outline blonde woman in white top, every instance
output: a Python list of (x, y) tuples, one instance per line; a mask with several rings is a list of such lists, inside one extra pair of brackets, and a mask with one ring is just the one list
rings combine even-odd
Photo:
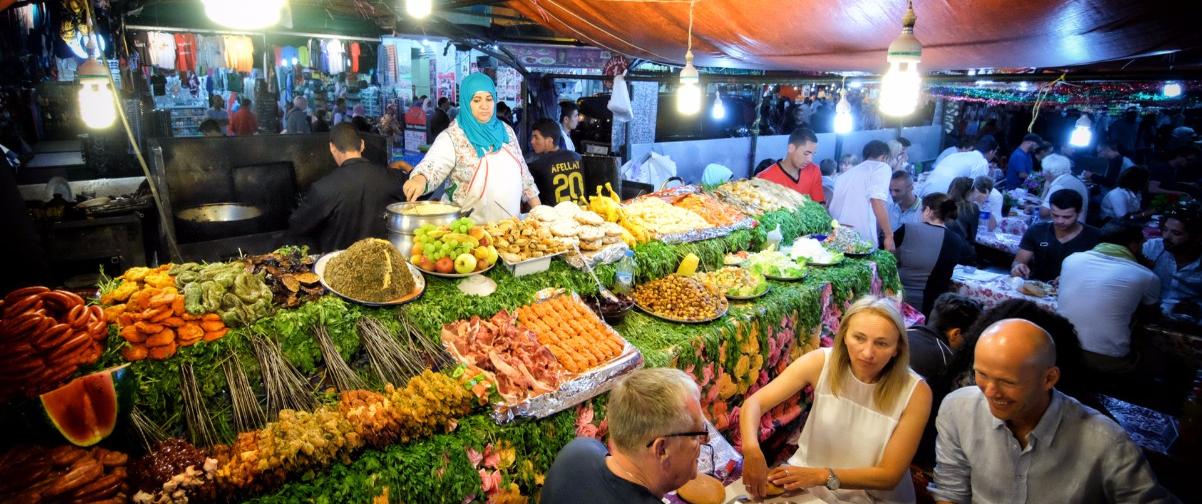
[[(866, 297), (856, 302), (845, 314), (832, 347), (812, 351), (793, 362), (781, 375), (747, 399), (741, 409), (740, 422), (744, 459), (743, 482), (750, 495), (764, 496), (768, 481), (788, 491), (804, 489), (828, 502), (915, 502), (915, 494), (908, 471), (930, 413), (931, 393), (929, 386), (909, 368), (909, 349), (903, 320), (893, 299)], [(769, 471), (759, 445), (758, 433), (762, 414), (810, 386), (814, 388), (814, 404), (798, 441), (798, 449), (787, 464)]]

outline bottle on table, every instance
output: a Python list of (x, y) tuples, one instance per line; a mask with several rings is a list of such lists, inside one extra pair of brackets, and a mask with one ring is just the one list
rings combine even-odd
[(623, 258), (618, 261), (615, 273), (615, 284), (612, 290), (615, 293), (627, 295), (633, 290), (634, 282), (635, 265), (634, 250), (627, 250)]

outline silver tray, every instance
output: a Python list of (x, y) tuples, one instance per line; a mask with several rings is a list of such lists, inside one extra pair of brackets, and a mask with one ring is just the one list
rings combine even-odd
[(515, 267), (534, 262), (563, 255), (568, 252), (565, 250), (559, 252), (537, 257), (531, 258), (518, 262), (509, 262), (503, 255), (498, 254), (499, 262), (503, 262), (506, 266)]
[(425, 290), (426, 286), (425, 278), (417, 267), (408, 262), (405, 263), (413, 277), (415, 288), (412, 292), (395, 300), (384, 302), (375, 302), (356, 299), (337, 292), (327, 282), (324, 275), (329, 260), (344, 252), (340, 250), (326, 254), (320, 257), (314, 265), (313, 270), (319, 277), (320, 283), (326, 290), (355, 303), (376, 307), (401, 305), (415, 300), (421, 297)]
[[(544, 418), (577, 405), (609, 390), (617, 378), (628, 374), (643, 366), (644, 360), (639, 350), (627, 341), (601, 317), (590, 311), (607, 333), (622, 343), (623, 349), (621, 353), (609, 361), (561, 383), (559, 388), (555, 391), (528, 398), (516, 403), (499, 403), (493, 405), (492, 417), (499, 425), (519, 419), (533, 419)], [(543, 302), (556, 296), (550, 295), (535, 302)], [(578, 295), (573, 293), (574, 298), (584, 304)]]
[(629, 248), (627, 244), (623, 242), (613, 244), (604, 246), (601, 250), (589, 252), (582, 252), (582, 254), (570, 253), (564, 256), (564, 261), (572, 267), (583, 271), (587, 267), (594, 268), (601, 265), (613, 263), (621, 259)]
[(658, 314), (645, 307), (639, 302), (635, 301), (635, 305), (639, 310), (648, 315), (663, 320), (676, 323), (695, 324), (708, 323), (719, 319), (728, 313), (730, 304), (726, 302), (720, 311), (711, 318), (698, 320), (688, 320), (671, 317)]
[(622, 353), (607, 363), (583, 373), (568, 381), (561, 383), (558, 390), (530, 398), (515, 404), (495, 404), (491, 416), (500, 425), (519, 419), (535, 419), (544, 418), (582, 403), (608, 391), (617, 379), (643, 367), (644, 361), (639, 350), (623, 339), (624, 348)]

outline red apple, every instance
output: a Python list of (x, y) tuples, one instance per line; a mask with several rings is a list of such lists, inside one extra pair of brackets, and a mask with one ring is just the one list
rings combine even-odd
[(448, 257), (444, 257), (435, 262), (435, 271), (446, 274), (452, 273), (454, 270), (454, 261)]

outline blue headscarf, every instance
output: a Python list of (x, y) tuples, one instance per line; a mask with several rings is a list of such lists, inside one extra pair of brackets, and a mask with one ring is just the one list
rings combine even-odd
[[(510, 139), (503, 123), (497, 119), (495, 112), (495, 106), (497, 94), (493, 80), (483, 73), (472, 73), (461, 81), (459, 91), (459, 96), (462, 103), (457, 116), (457, 122), (475, 148), (479, 156), (483, 157), (488, 153), (501, 149)], [(486, 91), (492, 95), (494, 102), (494, 107), (492, 116), (488, 122), (480, 123), (473, 115), (471, 111), (471, 101), (478, 91)]]

